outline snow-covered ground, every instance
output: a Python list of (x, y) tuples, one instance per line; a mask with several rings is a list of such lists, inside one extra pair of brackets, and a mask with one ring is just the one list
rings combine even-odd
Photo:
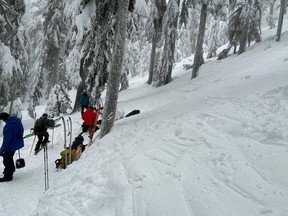
[[(272, 36), (276, 30), (264, 32), (263, 42), (253, 45), (243, 55), (233, 55), (221, 61), (210, 61), (201, 67), (198, 78), (191, 80), (191, 70), (185, 71), (180, 63), (176, 66), (173, 72), (174, 80), (169, 84), (159, 88), (147, 86), (145, 78), (134, 82), (128, 90), (120, 92), (118, 110), (122, 113), (127, 113), (134, 109), (140, 109), (141, 114), (116, 121), (111, 133), (100, 140), (96, 139), (95, 143), (84, 152), (79, 160), (71, 165), (65, 170), (56, 171), (54, 162), (63, 148), (63, 126), (54, 130), (53, 149), (51, 141), (48, 148), (49, 158), (49, 189), (44, 193), (44, 174), (43, 151), (36, 155), (29, 155), (34, 137), (25, 140), (25, 146), (21, 152), (26, 161), (26, 167), (16, 171), (12, 182), (0, 183), (0, 216), (29, 216), (33, 215), (58, 216), (161, 216), (255, 216), (259, 215), (276, 216), (288, 216), (288, 210), (288, 83), (288, 34), (286, 25), (281, 42), (275, 42)], [(80, 133), (82, 121), (79, 113), (71, 115), (73, 123), (73, 137)], [(23, 120), (27, 134), (33, 125), (33, 121), (23, 110)], [(43, 107), (38, 107), (38, 114), (42, 115)], [(85, 134), (85, 143), (89, 142)], [(0, 169), (4, 168), (1, 162)]]

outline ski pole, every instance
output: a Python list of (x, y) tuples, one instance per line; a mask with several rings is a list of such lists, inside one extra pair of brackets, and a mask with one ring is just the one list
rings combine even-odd
[(69, 164), (73, 163), (72, 162), (72, 151), (71, 147), (72, 141), (72, 122), (71, 117), (68, 118), (69, 122), (70, 135), (69, 146), (69, 152), (70, 150), (69, 157)]
[[(64, 134), (64, 148), (66, 152), (66, 148), (67, 146), (66, 143), (67, 145), (66, 141), (67, 143), (66, 135), (66, 123), (64, 118), (62, 117), (63, 124)], [(67, 161), (68, 163), (67, 158), (67, 153), (66, 155), (65, 153), (64, 164), (65, 169), (67, 166)]]
[(44, 158), (44, 174), (45, 188), (45, 192), (47, 188), (47, 178), (46, 174), (47, 176), (46, 169), (46, 164), (45, 151), (45, 146), (44, 148), (44, 156), (43, 154)]
[(45, 147), (46, 148), (44, 148), (46, 152), (46, 166), (47, 180), (47, 191), (49, 188), (49, 179), (48, 164), (48, 148), (46, 144)]
[[(34, 135), (35, 133), (32, 145), (30, 151), (29, 155), (31, 155), (32, 151), (36, 138), (36, 136), (35, 131), (34, 131)], [(37, 119), (37, 114), (35, 111), (34, 116), (34, 125), (35, 127), (36, 117)], [(30, 130), (30, 134), (32, 130), (32, 127)], [(34, 127), (33, 129), (34, 130)]]
[(29, 155), (31, 155), (32, 150), (36, 139), (36, 135), (34, 135), (33, 143), (32, 144)]
[(52, 145), (51, 143), (52, 147), (53, 149), (53, 145), (54, 133), (54, 128), (53, 126), (52, 135)]
[(67, 121), (67, 125), (66, 123), (67, 127), (67, 132), (68, 130), (67, 136), (71, 135), (70, 134), (70, 126), (68, 118), (66, 121)]
[(48, 156), (47, 145), (46, 145), (42, 148), (44, 148), (44, 169), (45, 185), (45, 190), (46, 192), (49, 188), (49, 182), (48, 167)]

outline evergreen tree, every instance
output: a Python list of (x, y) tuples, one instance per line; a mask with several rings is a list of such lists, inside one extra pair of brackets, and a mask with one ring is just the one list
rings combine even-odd
[(280, 41), (282, 29), (284, 16), (285, 10), (287, 5), (286, 4), (286, 0), (281, 0), (281, 1), (279, 16), (277, 28), (276, 39), (277, 42)]
[(276, 26), (275, 22), (274, 11), (274, 7), (276, 0), (269, 0), (269, 13), (268, 20), (268, 24), (270, 28), (271, 29), (272, 29)]
[(187, 0), (184, 0), (182, 4), (181, 10), (179, 16), (179, 20), (180, 28), (183, 24), (185, 27), (186, 29), (187, 27), (188, 20), (189, 18), (189, 13), (188, 11), (189, 7), (187, 5)]
[(112, 43), (114, 36), (114, 27), (115, 23), (114, 20), (115, 8), (116, 0), (107, 1), (109, 0), (100, 1), (96, 1), (88, 0), (83, 2), (82, 3), (82, 10), (88, 10), (95, 3), (96, 10), (94, 15), (91, 20), (91, 29), (86, 31), (82, 41), (81, 52), (80, 57), (79, 74), (81, 79), (77, 89), (76, 100), (73, 111), (77, 110), (80, 106), (78, 102), (82, 92), (86, 88), (91, 96), (90, 99), (91, 104), (97, 104), (101, 97), (101, 93), (104, 89), (107, 82), (109, 66), (111, 59), (111, 51), (113, 47)]
[[(126, 72), (122, 72), (121, 75), (120, 80), (121, 88), (120, 86), (120, 91), (122, 91), (128, 89), (129, 85), (129, 83), (127, 75), (128, 74), (130, 73)], [(127, 69), (126, 70), (127, 72)]]
[(251, 44), (250, 43), (255, 40), (256, 42), (260, 42), (261, 39), (260, 34), (260, 19), (261, 21), (260, 13), (258, 13), (260, 10), (258, 2), (258, 0), (255, 0), (254, 5), (252, 1), (253, 0), (246, 0), (246, 2), (240, 5), (241, 10), (240, 17), (240, 23), (241, 29), (239, 41), (239, 54), (243, 53), (246, 49), (247, 43)]
[(101, 127), (100, 133), (100, 137), (103, 137), (108, 134), (111, 130), (114, 124), (115, 116), (117, 108), (118, 92), (120, 82), (120, 78), (125, 48), (125, 37), (127, 28), (128, 12), (129, 0), (118, 0), (116, 18), (115, 39), (114, 43), (113, 56), (111, 66), (109, 73), (107, 88), (107, 91), (104, 109), (103, 120)]
[(42, 97), (42, 94), (40, 88), (37, 86), (35, 86), (32, 97), (32, 100), (30, 99), (29, 105), (27, 109), (28, 111), (29, 116), (32, 118), (34, 118), (35, 108), (35, 107), (39, 105), (39, 102)]
[(151, 27), (149, 31), (150, 35), (152, 32), (152, 45), (150, 58), (149, 71), (149, 75), (147, 83), (152, 84), (154, 74), (155, 66), (155, 62), (157, 57), (156, 54), (156, 48), (161, 46), (159, 45), (162, 35), (162, 22), (166, 9), (166, 0), (153, 0), (151, 6), (151, 12), (150, 19)]
[(234, 46), (234, 54), (236, 53), (236, 49), (239, 44), (239, 54), (243, 53), (246, 49), (247, 43), (249, 46), (252, 41), (260, 42), (261, 40), (260, 32), (261, 32), (260, 26), (261, 22), (261, 12), (258, 0), (255, 1), (253, 5), (251, 0), (245, 0), (245, 2), (241, 2), (233, 5), (235, 9), (230, 16), (228, 26), (227, 35), (229, 42), (228, 48), (224, 50), (219, 54), (218, 59), (226, 58), (230, 49)]
[[(176, 61), (180, 61), (185, 58), (187, 58), (193, 54), (195, 53), (196, 42), (197, 37), (197, 33), (199, 26), (199, 20), (200, 16), (198, 6), (196, 5), (192, 5), (192, 1), (188, 0), (185, 4), (185, 8), (183, 5), (180, 14), (180, 18), (179, 23), (180, 25), (180, 29), (178, 29), (178, 36), (176, 46), (176, 54), (175, 59)], [(182, 10), (186, 10), (189, 12), (182, 12)], [(183, 17), (186, 16), (185, 18)]]
[(48, 103), (45, 111), (48, 115), (52, 117), (56, 117), (60, 115), (60, 113), (67, 114), (72, 110), (71, 103), (71, 101), (68, 94), (66, 92), (64, 88), (60, 85), (56, 84), (53, 88), (49, 97)]
[[(25, 87), (24, 80), (28, 69), (27, 64), (26, 52), (24, 48), (24, 44), (23, 37), (19, 32), (21, 25), (20, 21), (25, 11), (25, 5), (23, 0), (10, 1), (6, 1), (0, 0), (0, 17), (2, 17), (0, 20), (0, 70), (0, 106), (6, 106), (10, 100), (11, 104), (10, 105), (10, 112), (13, 108), (13, 102), (17, 97), (22, 96), (21, 92), (25, 92)], [(9, 61), (9, 64), (6, 62)]]
[(219, 47), (227, 43), (227, 38), (222, 36), (225, 36), (226, 30), (226, 26), (228, 10), (228, 6), (226, 3), (222, 3), (224, 4), (211, 5), (209, 11), (210, 13), (208, 14), (207, 21), (207, 35), (204, 39), (204, 43), (206, 44), (208, 49), (207, 52), (207, 58), (211, 58), (216, 56), (217, 54), (216, 52)]
[(23, 22), (26, 41), (25, 47), (29, 58), (28, 65), (29, 68), (25, 84), (27, 86), (27, 90), (25, 93), (25, 100), (29, 102), (28, 113), (31, 118), (34, 118), (35, 106), (39, 105), (44, 92), (43, 81), (44, 80), (40, 62), (44, 54), (42, 47), (43, 47), (44, 36), (43, 35), (43, 15), (46, 4), (40, 0), (31, 2), (29, 1), (26, 2), (27, 6), (27, 11), (23, 17)]
[(194, 56), (194, 60), (192, 72), (192, 79), (197, 77), (200, 66), (204, 63), (203, 52), (203, 46), (205, 30), (206, 21), (207, 13), (208, 1), (202, 1), (200, 20), (199, 28), (197, 38), (196, 51)]
[(166, 12), (164, 16), (164, 21), (165, 25), (163, 27), (164, 29), (163, 34), (165, 42), (162, 50), (158, 59), (157, 66), (155, 73), (155, 77), (153, 79), (153, 85), (157, 87), (164, 85), (168, 83), (172, 80), (172, 72), (173, 64), (175, 60), (174, 58), (176, 42), (177, 32), (177, 28), (179, 13), (179, 8), (180, 0), (169, 0), (167, 7)]
[(44, 54), (42, 58), (42, 69), (45, 81), (47, 82), (45, 95), (46, 99), (48, 97), (53, 86), (59, 83), (60, 79), (60, 73), (64, 73), (60, 70), (61, 58), (61, 53), (60, 53), (63, 48), (66, 36), (66, 29), (65, 24), (63, 18), (63, 0), (50, 0), (47, 5), (45, 9), (43, 17), (44, 17), (43, 27), (44, 41)]

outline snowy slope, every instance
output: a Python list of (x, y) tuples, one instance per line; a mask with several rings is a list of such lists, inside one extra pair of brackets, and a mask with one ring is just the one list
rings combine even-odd
[[(253, 45), (243, 55), (233, 55), (221, 61), (210, 61), (201, 67), (198, 78), (191, 80), (191, 71), (185, 71), (179, 63), (175, 68), (173, 82), (157, 89), (146, 85), (144, 80), (136, 80), (130, 89), (120, 92), (118, 110), (124, 114), (134, 109), (141, 109), (141, 114), (117, 121), (111, 133), (87, 149), (79, 160), (64, 170), (56, 172), (54, 163), (63, 147), (63, 127), (54, 131), (53, 147), (49, 146), (49, 171), (50, 189), (44, 193), (43, 153), (29, 156), (33, 137), (26, 140), (22, 154), (27, 163), (25, 168), (17, 171), (12, 182), (1, 183), (0, 188), (1, 199), (0, 204), (1, 216), (11, 215), (16, 216), (37, 215), (90, 216), (156, 216), (160, 215), (179, 216), (252, 216), (259, 215), (288, 216), (288, 129), (288, 34), (286, 26), (281, 42), (275, 42), (271, 36), (274, 32), (265, 32), (263, 42)], [(79, 112), (71, 116), (73, 123), (73, 138), (80, 132), (81, 119)], [(24, 113), (23, 118), (27, 132), (34, 122)]]

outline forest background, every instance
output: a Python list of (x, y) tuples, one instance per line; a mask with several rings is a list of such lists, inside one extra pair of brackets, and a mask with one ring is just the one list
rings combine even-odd
[[(184, 66), (191, 70), (191, 79), (197, 77), (201, 65), (209, 58), (215, 58), (222, 59), (228, 56), (230, 52), (241, 54), (253, 43), (261, 41), (261, 27), (268, 25), (271, 29), (275, 28), (275, 40), (280, 41), (284, 14), (287, 9), (287, 0), (281, 0), (170, 0), (105, 0), (101, 1), (89, 0), (51, 0), (47, 1), (35, 0), (0, 0), (0, 109), (19, 116), (21, 112), (23, 103), (28, 103), (28, 112), (30, 116), (34, 117), (35, 107), (41, 104), (47, 104), (46, 111), (52, 118), (79, 110), (79, 99), (83, 90), (87, 90), (91, 98), (91, 105), (103, 105), (102, 97), (107, 88), (115, 88), (112, 92), (108, 90), (109, 96), (129, 88), (129, 79), (138, 76), (143, 77), (147, 76), (147, 84), (156, 88), (172, 81), (172, 70), (175, 63), (187, 58), (191, 59), (190, 63)], [(117, 96), (115, 96), (108, 112), (106, 118), (117, 106)], [(76, 97), (71, 99), (67, 91), (77, 89)], [(121, 23), (124, 28), (125, 32), (121, 31)], [(121, 41), (121, 33), (125, 36)]]

